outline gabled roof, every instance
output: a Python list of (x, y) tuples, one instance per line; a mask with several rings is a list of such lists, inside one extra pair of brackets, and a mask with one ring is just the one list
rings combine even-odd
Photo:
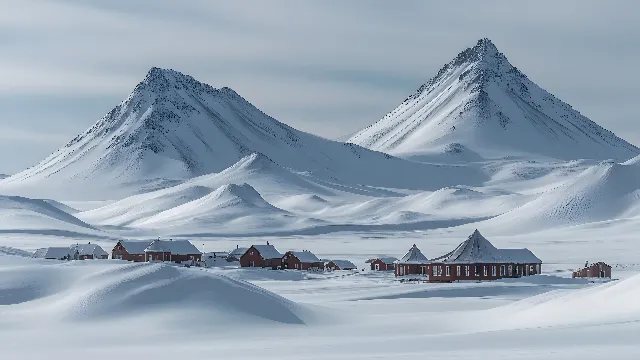
[(73, 254), (77, 249), (78, 255), (83, 256), (89, 255), (96, 256), (104, 256), (109, 254), (98, 245), (89, 243), (87, 244), (81, 244), (71, 245), (69, 249)]
[(153, 240), (144, 250), (145, 253), (150, 252), (167, 252), (167, 253), (171, 252), (170, 248), (166, 245), (164, 241), (160, 240)]
[(541, 264), (542, 260), (537, 257), (528, 249), (524, 248), (525, 249), (500, 249), (500, 251), (505, 258), (515, 263), (520, 264)]
[(341, 269), (357, 269), (357, 266), (351, 262), (347, 260), (329, 260), (332, 262), (338, 267)]
[(120, 240), (119, 242), (125, 249), (129, 254), (144, 254), (144, 251), (149, 245), (151, 241), (127, 240)]
[(404, 264), (426, 264), (430, 261), (422, 253), (415, 244), (414, 244), (410, 250), (399, 260), (397, 260), (397, 263)]
[(190, 241), (186, 240), (165, 240), (164, 243), (168, 247), (172, 254), (177, 255), (188, 255), (201, 254), (201, 251), (194, 245)]
[(260, 256), (264, 259), (274, 259), (278, 258), (279, 259), (283, 257), (273, 245), (267, 244), (269, 245), (252, 245), (252, 246), (255, 250), (259, 252)]
[(36, 250), (32, 256), (33, 258), (54, 259), (62, 259), (66, 257), (70, 256), (70, 248), (66, 247), (49, 247), (47, 248), (41, 248)]
[(393, 257), (380, 257), (376, 258), (372, 258), (367, 260), (366, 263), (371, 263), (376, 260), (379, 260), (386, 264), (392, 264), (398, 260), (397, 258)]
[(439, 258), (433, 259), (432, 262), (439, 263), (461, 263), (465, 264), (480, 263), (509, 263), (509, 260), (504, 257), (501, 251), (491, 244), (487, 239), (483, 237), (477, 229), (455, 249), (451, 252)]
[(229, 253), (229, 256), (239, 257), (245, 254), (248, 249), (249, 248), (242, 248), (238, 247)]
[(286, 256), (288, 254), (294, 256), (299, 259), (300, 262), (305, 263), (314, 263), (321, 262), (321, 261), (316, 255), (311, 252), (307, 250), (303, 250), (305, 251), (290, 251), (285, 254)]

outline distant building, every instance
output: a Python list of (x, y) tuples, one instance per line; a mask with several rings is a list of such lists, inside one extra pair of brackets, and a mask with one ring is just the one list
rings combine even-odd
[(209, 253), (204, 253), (202, 257), (202, 261), (203, 261), (205, 266), (208, 267), (227, 265), (229, 254), (228, 252), (207, 252)]
[(463, 280), (494, 280), (502, 278), (513, 278), (540, 274), (542, 261), (538, 258), (528, 249), (498, 249), (476, 230), (471, 235), (451, 252), (440, 257), (428, 260), (422, 254), (415, 245), (403, 258), (396, 263), (396, 276), (415, 275), (422, 275), (431, 282), (447, 282)]
[(69, 249), (71, 255), (71, 259), (77, 260), (96, 259), (108, 259), (109, 255), (103, 248), (96, 244), (86, 243), (88, 244), (78, 244), (70, 246)]
[(238, 246), (228, 254), (227, 261), (232, 262), (236, 261), (240, 261), (240, 257), (245, 254), (248, 249), (249, 248), (242, 248)]
[(324, 268), (331, 271), (336, 270), (356, 270), (357, 266), (351, 262), (347, 260), (326, 260), (324, 263)]
[(253, 245), (247, 249), (243, 255), (239, 259), (241, 267), (256, 267), (277, 269), (282, 267), (282, 259), (283, 255), (272, 245), (268, 243), (265, 245)]
[(38, 249), (33, 253), (32, 257), (37, 258), (55, 260), (70, 260), (71, 258), (70, 247), (48, 247), (46, 248), (42, 248)]
[(366, 263), (369, 263), (372, 271), (391, 271), (395, 270), (395, 262), (399, 260), (394, 257), (380, 257), (378, 258), (373, 258), (366, 261)]
[(189, 240), (158, 240), (149, 241), (130, 241), (122, 240), (117, 243), (112, 251), (112, 258), (136, 262), (151, 261), (166, 261), (178, 263), (192, 261), (192, 262), (201, 261), (202, 254)]
[(285, 269), (308, 270), (313, 268), (318, 269), (324, 269), (324, 262), (311, 252), (307, 250), (301, 251), (290, 251), (286, 252), (282, 259), (282, 267)]
[(585, 267), (579, 270), (573, 272), (572, 277), (575, 278), (612, 278), (612, 267), (604, 262), (599, 262), (591, 264), (587, 262)]

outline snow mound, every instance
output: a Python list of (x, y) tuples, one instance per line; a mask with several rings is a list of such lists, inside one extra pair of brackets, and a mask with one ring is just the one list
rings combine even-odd
[[(519, 301), (513, 304), (507, 305), (489, 311), (494, 326), (501, 329), (510, 328), (532, 328), (536, 327), (614, 324), (613, 323), (640, 321), (640, 304), (636, 301), (640, 293), (640, 274), (620, 281), (615, 281), (574, 290), (559, 290), (546, 293)], [(593, 306), (593, 304), (604, 304), (601, 306)]]
[(407, 153), (402, 154), (403, 158), (426, 163), (440, 163), (444, 164), (459, 163), (480, 162), (485, 160), (484, 158), (474, 151), (459, 143), (450, 143), (445, 145), (427, 149), (414, 155)]
[(349, 142), (397, 156), (429, 154), (446, 144), (457, 143), (465, 146), (485, 158), (500, 158), (506, 155), (533, 155), (565, 160), (586, 158), (602, 160), (612, 158), (623, 161), (639, 154), (640, 149), (601, 127), (531, 81), (520, 70), (513, 66), (489, 39), (480, 39), (475, 46), (465, 50), (445, 66), (430, 80), (382, 119), (352, 136)]
[(32, 253), (30, 252), (15, 248), (7, 246), (0, 246), (0, 255), (7, 255), (25, 257), (31, 257)]
[(22, 230), (74, 228), (94, 229), (90, 225), (84, 222), (44, 200), (27, 198), (18, 196), (8, 196), (0, 195), (0, 230)]
[(531, 201), (515, 209), (486, 222), (489, 225), (505, 229), (518, 229), (523, 232), (555, 226), (575, 225), (605, 220), (635, 216), (640, 215), (640, 166), (633, 164), (618, 164), (612, 161), (604, 161), (585, 170), (576, 177), (551, 190), (545, 192)]
[(246, 324), (272, 322), (291, 324), (304, 324), (306, 319), (311, 313), (301, 306), (254, 285), (203, 270), (181, 268), (165, 264), (127, 263), (112, 261), (60, 263), (48, 266), (12, 267), (2, 270), (6, 276), (0, 277), (0, 302), (4, 305), (12, 305), (5, 316), (31, 314), (46, 318), (70, 321), (111, 320), (115, 318), (132, 318), (149, 314), (160, 314), (178, 316), (184, 321), (191, 319), (209, 323), (218, 323), (222, 328), (228, 320)]

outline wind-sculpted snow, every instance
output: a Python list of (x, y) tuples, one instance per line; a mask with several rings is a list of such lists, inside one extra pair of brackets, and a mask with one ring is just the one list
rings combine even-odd
[(452, 61), (443, 67), (436, 75), (381, 120), (353, 135), (348, 141), (362, 146), (396, 155), (413, 157), (423, 154), (430, 154), (440, 147), (453, 143), (459, 143), (487, 158), (497, 158), (509, 155), (541, 156), (565, 160), (588, 158), (605, 160), (611, 158), (623, 161), (637, 155), (640, 150), (590, 120), (531, 81), (518, 69), (510, 64), (489, 39), (481, 39), (475, 46), (462, 52)]

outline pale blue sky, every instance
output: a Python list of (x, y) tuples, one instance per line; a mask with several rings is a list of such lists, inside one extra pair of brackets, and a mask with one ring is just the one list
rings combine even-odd
[(331, 138), (350, 133), (378, 120), (429, 78), (459, 52), (483, 37), (490, 37), (510, 61), (533, 80), (593, 120), (639, 146), (640, 132), (636, 102), (640, 95), (640, 26), (636, 16), (640, 11), (639, 1), (548, 1), (526, 2), (500, 1), (458, 1), (454, 2), (358, 0), (300, 1), (121, 0), (0, 0), (0, 172), (11, 173), (32, 165), (86, 129), (124, 98), (153, 66), (173, 68), (217, 87), (229, 86), (270, 115), (297, 128)]

